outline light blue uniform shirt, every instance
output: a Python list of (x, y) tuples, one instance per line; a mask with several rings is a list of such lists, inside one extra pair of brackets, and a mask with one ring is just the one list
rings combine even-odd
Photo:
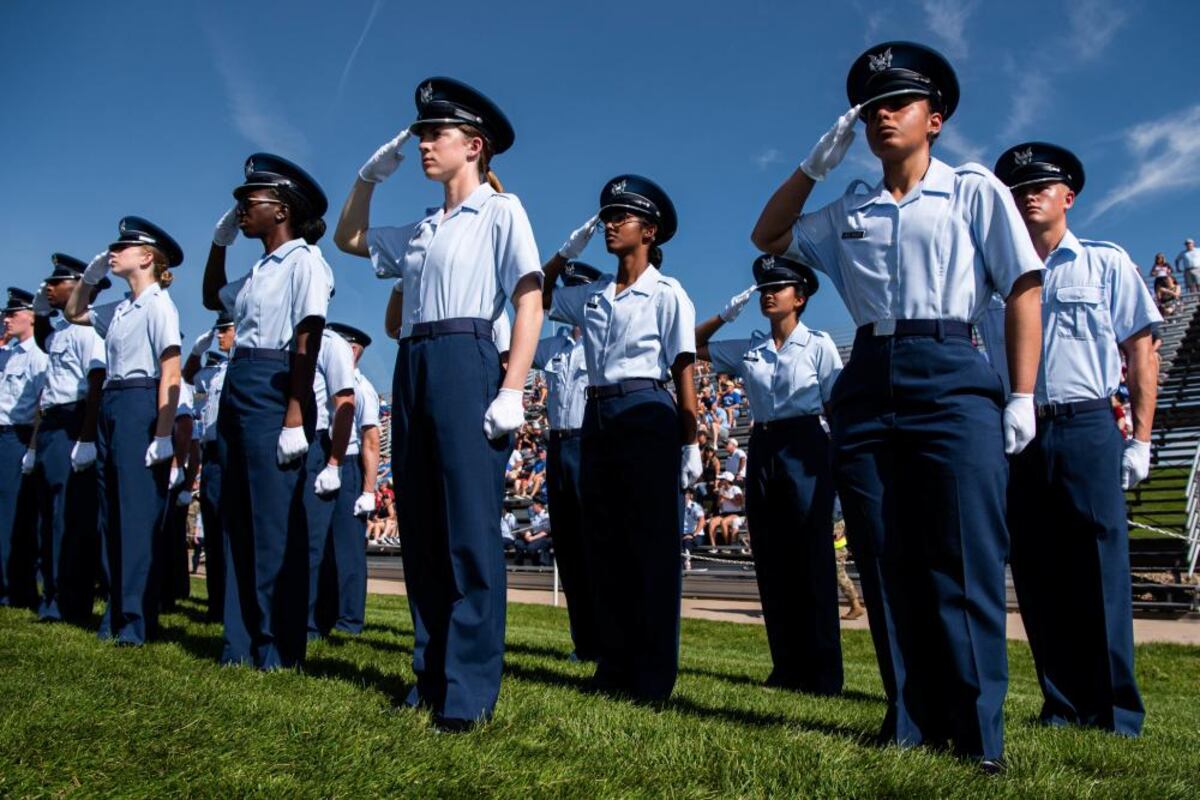
[(179, 398), (177, 403), (175, 416), (176, 420), (182, 417), (195, 417), (195, 396), (193, 386), (189, 384), (181, 379), (180, 384)]
[(683, 535), (694, 535), (697, 531), (697, 526), (699, 521), (704, 515), (703, 509), (698, 503), (693, 500), (685, 503), (682, 532)]
[(222, 288), (220, 294), (223, 305), (236, 318), (235, 346), (281, 350), (290, 348), (296, 326), (309, 317), (325, 318), (333, 285), (333, 273), (317, 246), (308, 244), (302, 239), (292, 239), (256, 262), (249, 273)]
[(160, 358), (167, 349), (181, 346), (178, 312), (168, 292), (156, 282), (146, 287), (136, 299), (127, 294), (123, 300), (91, 307), (89, 313), (90, 319), (97, 333), (104, 338), (107, 366), (106, 384), (111, 381), (134, 378), (160, 378)]
[(342, 336), (327, 329), (323, 331), (323, 337), (314, 373), (314, 395), (317, 412), (316, 431), (330, 430), (331, 414), (334, 407), (333, 396), (346, 391), (353, 391), (355, 371), (353, 353), (350, 346)]
[(206, 443), (217, 442), (217, 426), (220, 398), (228, 362), (223, 361), (213, 366), (200, 368), (194, 377), (194, 385), (198, 393), (203, 394), (203, 399), (198, 408), (198, 417), (202, 431), (202, 441)]
[(1115, 393), (1121, 381), (1121, 362), (1118, 344), (1162, 319), (1151, 294), (1141, 279), (1137, 268), (1123, 249), (1112, 243), (1078, 239), (1068, 230), (1059, 245), (1046, 258), (1047, 273), (1042, 293), (1043, 355), (1040, 363), (1036, 397), (1038, 404), (1070, 402), (1107, 397)]
[(481, 184), (461, 205), (447, 213), (440, 207), (429, 209), (425, 218), (405, 226), (372, 228), (367, 231), (368, 248), (378, 278), (398, 277), (403, 283), (403, 321), (399, 338), (410, 337), (414, 323), (460, 318), (496, 319), (502, 311), (505, 298), (511, 298), (519, 281), (527, 275), (537, 275), (540, 287), (541, 265), (529, 220), (516, 195), (495, 192), (489, 184)]
[(568, 333), (560, 334), (540, 340), (535, 351), (532, 367), (543, 370), (547, 384), (547, 412), (549, 427), (553, 430), (569, 430), (582, 428), (586, 402), (586, 388), (589, 382), (583, 342), (572, 338)]
[(755, 330), (751, 338), (712, 342), (708, 343), (709, 357), (716, 371), (741, 377), (748, 395), (754, 422), (764, 422), (796, 416), (821, 414), (830, 400), (833, 385), (842, 369), (842, 361), (833, 340), (823, 332), (809, 329), (800, 321), (778, 352), (770, 334)]
[(816, 211), (802, 215), (795, 224), (787, 257), (808, 262), (827, 274), (839, 292), (858, 327), (883, 320), (928, 319), (975, 321), (996, 290), (1005, 298), (1020, 275), (1043, 268), (1009, 191), (989, 170), (975, 163), (953, 168), (934, 158), (922, 182), (897, 203), (881, 180), (873, 189), (856, 180), (841, 198)]
[(0, 350), (0, 425), (32, 425), (35, 419), (39, 397), (46, 383), (49, 364), (48, 356), (36, 345), (35, 339), (31, 336), (24, 341), (11, 341)]
[(346, 451), (347, 455), (355, 455), (361, 451), (362, 431), (368, 427), (380, 427), (380, 403), (378, 394), (372, 383), (356, 368), (354, 373), (355, 389), (355, 420), (351, 434), (351, 438)]
[(88, 388), (87, 375), (94, 370), (104, 370), (106, 366), (104, 341), (92, 327), (73, 324), (61, 319), (46, 340), (46, 351), (49, 361), (46, 384), (42, 392), (40, 408), (45, 409), (59, 405), (73, 403), (86, 399)]
[(553, 318), (580, 327), (583, 332), (588, 375), (592, 385), (608, 385), (632, 378), (644, 378), (665, 381), (670, 378), (670, 368), (680, 354), (695, 354), (695, 311), (692, 302), (676, 279), (665, 276), (655, 267), (649, 266), (639, 278), (619, 294), (615, 293), (615, 276), (605, 275), (590, 284), (558, 288), (554, 291), (551, 312)]
[(498, 353), (503, 353), (509, 351), (511, 347), (511, 341), (512, 325), (507, 313), (503, 310), (500, 315), (493, 321), (493, 338)]

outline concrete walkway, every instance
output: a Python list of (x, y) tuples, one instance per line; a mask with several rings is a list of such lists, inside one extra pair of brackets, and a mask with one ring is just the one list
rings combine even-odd
[[(683, 598), (682, 613), (685, 618), (701, 619), (749, 624), (762, 624), (761, 608), (758, 602), (749, 601)], [(1200, 618), (1186, 617), (1182, 619), (1134, 618), (1134, 637), (1136, 643), (1165, 642), (1200, 646)], [(553, 605), (553, 593), (548, 591), (509, 589), (508, 603)], [(368, 592), (387, 595), (405, 595), (405, 585), (400, 581), (372, 579), (368, 581)], [(1026, 641), (1026, 634), (1018, 613), (1008, 613), (1007, 633), (1008, 639)], [(854, 621), (841, 621), (844, 629), (866, 630), (868, 626), (866, 616)], [(565, 608), (565, 601), (560, 593), (559, 601)]]

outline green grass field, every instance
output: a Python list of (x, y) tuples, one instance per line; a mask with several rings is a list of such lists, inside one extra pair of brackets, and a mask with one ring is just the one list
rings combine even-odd
[(872, 741), (885, 709), (867, 633), (844, 633), (847, 692), (839, 699), (818, 699), (760, 687), (770, 665), (762, 626), (684, 620), (682, 650), (683, 669), (673, 701), (662, 711), (586, 694), (587, 666), (569, 663), (565, 611), (549, 607), (510, 605), (506, 675), (496, 720), (471, 734), (454, 736), (432, 733), (427, 713), (395, 708), (410, 683), (411, 626), (403, 598), (372, 596), (364, 636), (336, 638), (311, 648), (305, 671), (267, 674), (215, 665), (221, 630), (202, 621), (202, 605), (193, 601), (164, 619), (166, 641), (136, 651), (101, 644), (91, 631), (35, 624), (30, 613), (0, 608), (0, 797), (382, 797), (881, 797), (1195, 797), (1200, 780), (1200, 649), (1162, 645), (1139, 647), (1138, 670), (1148, 709), (1146, 734), (1132, 742), (1093, 731), (1043, 729), (1033, 724), (1040, 700), (1026, 646), (1010, 645), (1012, 679), (1008, 705), (1008, 773), (990, 778), (942, 753), (877, 746)]

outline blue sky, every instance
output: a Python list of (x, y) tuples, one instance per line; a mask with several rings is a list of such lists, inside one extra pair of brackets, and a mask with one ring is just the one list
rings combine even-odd
[[(680, 233), (665, 249), (665, 270), (681, 280), (704, 318), (750, 282), (750, 230), (764, 201), (847, 105), (843, 86), (848, 65), (863, 48), (887, 39), (913, 39), (941, 49), (957, 68), (964, 98), (935, 151), (950, 164), (977, 159), (990, 166), (1005, 147), (1023, 139), (1044, 139), (1071, 147), (1084, 160), (1089, 181), (1071, 220), (1080, 236), (1116, 240), (1144, 267), (1160, 249), (1173, 259), (1185, 237), (1200, 234), (1200, 80), (1200, 3), (1098, 0), (1063, 2), (713, 2), (608, 4), (520, 3), (406, 3), (395, 0), (208, 2), (51, 2), (8, 0), (0, 5), (0, 65), (5, 111), (0, 137), (4, 180), (0, 200), (5, 282), (35, 288), (57, 250), (88, 258), (112, 239), (120, 216), (141, 213), (175, 234), (188, 255), (172, 290), (189, 340), (212, 320), (200, 303), (201, 274), (213, 224), (229, 204), (244, 158), (256, 149), (277, 152), (300, 162), (321, 181), (331, 201), (330, 227), (361, 162), (413, 118), (412, 89), (426, 76), (445, 73), (476, 85), (502, 105), (516, 126), (518, 143), (493, 166), (529, 211), (543, 259), (595, 209), (599, 189), (610, 176), (626, 171), (647, 174), (668, 189), (680, 211)], [(388, 284), (375, 280), (366, 261), (344, 256), (326, 238), (322, 244), (339, 282), (330, 317), (362, 325), (380, 339), (364, 356), (365, 371), (384, 391), (390, 386), (392, 349), (381, 334)], [(410, 221), (441, 196), (410, 159), (377, 193), (372, 219), (380, 225)], [(875, 181), (880, 172), (859, 136), (846, 162), (818, 190), (814, 202), (831, 201), (854, 177)], [(851, 323), (834, 290), (819, 293), (805, 321), (843, 335)], [(243, 273), (259, 254), (257, 242), (240, 241), (229, 252), (230, 277)], [(760, 319), (752, 307), (727, 331), (745, 335)], [(595, 240), (583, 257), (608, 270), (611, 260)]]

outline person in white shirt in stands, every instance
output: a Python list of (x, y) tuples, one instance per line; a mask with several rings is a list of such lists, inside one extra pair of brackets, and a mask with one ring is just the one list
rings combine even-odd
[(551, 529), (550, 517), (543, 504), (535, 500), (530, 507), (530, 523), (527, 529), (515, 535), (516, 565), (524, 565), (526, 558), (536, 566), (546, 566), (550, 565)]
[(1188, 293), (1200, 292), (1200, 252), (1195, 245), (1195, 241), (1191, 238), (1187, 238), (1184, 244), (1184, 250), (1180, 252), (1175, 261), (1176, 269), (1184, 274), (1186, 282), (1186, 288)]
[(705, 515), (702, 506), (695, 501), (694, 489), (690, 487), (685, 490), (684, 510), (682, 532), (682, 544), (684, 563), (684, 568), (688, 570), (692, 569), (692, 554), (697, 547), (701, 546), (705, 533)]
[(717, 512), (707, 521), (707, 532), (711, 548), (732, 544), (743, 522), (745, 499), (742, 489), (734, 484), (734, 477), (732, 473), (725, 471), (718, 475), (716, 495), (718, 502)]
[(747, 453), (740, 447), (738, 439), (730, 437), (726, 440), (725, 449), (725, 455), (723, 461), (723, 470), (733, 476), (731, 480), (741, 484), (745, 478), (747, 463)]

